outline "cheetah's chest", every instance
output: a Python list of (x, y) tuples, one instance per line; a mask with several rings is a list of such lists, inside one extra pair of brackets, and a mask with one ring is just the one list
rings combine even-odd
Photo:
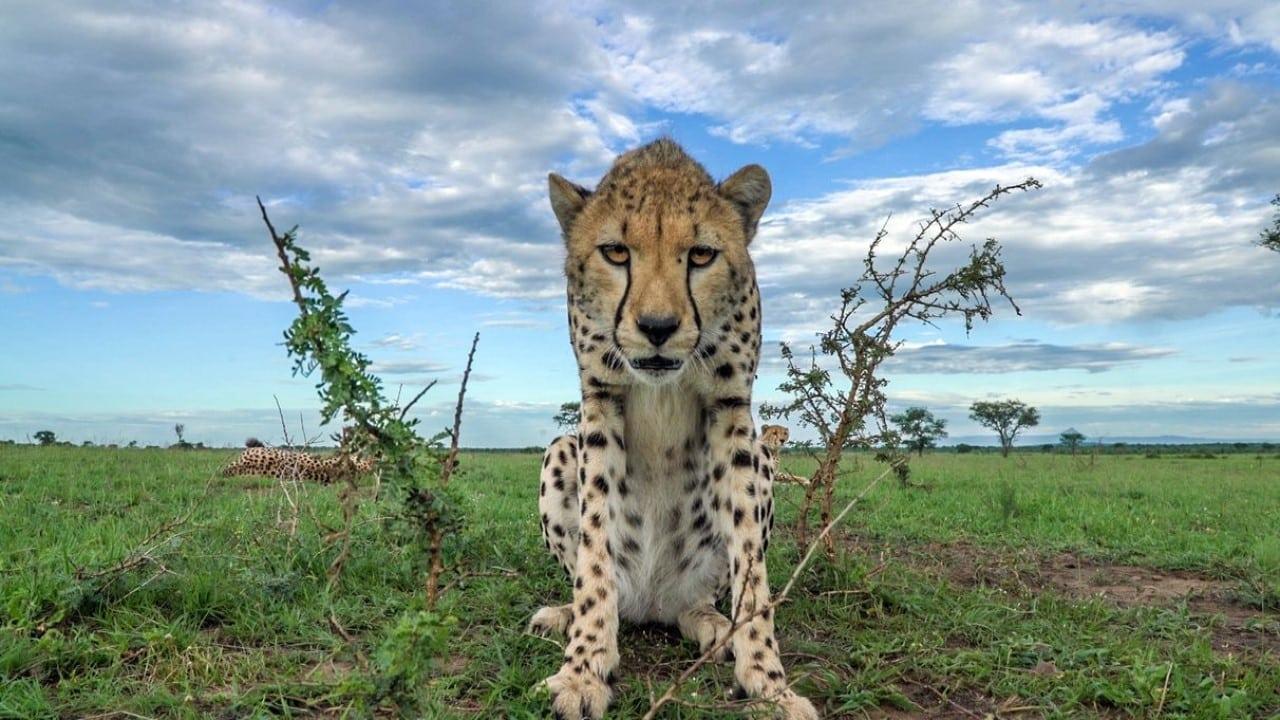
[(610, 541), (615, 553), (615, 567), (619, 588), (619, 613), (628, 620), (670, 622), (685, 610), (712, 600), (725, 576), (728, 563), (723, 541), (715, 530), (703, 462), (703, 426), (700, 402), (694, 393), (678, 385), (660, 387), (636, 386), (629, 392), (626, 405), (626, 440), (627, 468), (625, 486), (610, 494)]

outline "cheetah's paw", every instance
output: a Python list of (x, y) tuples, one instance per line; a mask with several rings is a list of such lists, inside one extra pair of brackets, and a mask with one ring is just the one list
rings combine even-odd
[(557, 674), (546, 679), (544, 683), (553, 696), (552, 705), (554, 716), (559, 720), (600, 720), (611, 699), (611, 690), (604, 680), (589, 669), (582, 672), (575, 672), (575, 666), (565, 665)]
[(788, 689), (771, 699), (775, 706), (775, 716), (780, 720), (818, 720), (819, 716), (815, 707), (808, 699)]
[(532, 616), (528, 626), (528, 632), (545, 637), (553, 635), (565, 636), (572, 619), (571, 605), (543, 607)]

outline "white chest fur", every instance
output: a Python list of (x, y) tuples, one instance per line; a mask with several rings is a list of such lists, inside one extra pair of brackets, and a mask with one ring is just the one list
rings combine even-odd
[(722, 540), (709, 529), (713, 521), (700, 479), (703, 475), (701, 402), (695, 394), (677, 384), (659, 387), (634, 385), (627, 396), (625, 428), (627, 467), (625, 486), (616, 488), (609, 497), (610, 535), (619, 587), (619, 612), (622, 617), (635, 621), (671, 622), (683, 611), (712, 600), (728, 566)]

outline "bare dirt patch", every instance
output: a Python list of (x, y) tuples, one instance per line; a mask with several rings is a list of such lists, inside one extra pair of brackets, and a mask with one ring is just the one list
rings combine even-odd
[(1240, 603), (1237, 582), (1184, 571), (1168, 571), (1148, 567), (1100, 562), (1074, 553), (1043, 554), (1032, 550), (995, 550), (961, 542), (953, 543), (887, 544), (849, 535), (848, 541), (866, 553), (888, 556), (962, 587), (992, 587), (1020, 596), (1048, 591), (1075, 599), (1100, 599), (1122, 607), (1186, 605), (1193, 615), (1205, 619), (1216, 649), (1223, 652), (1267, 651), (1280, 653), (1280, 614), (1260, 610)]
[(904, 676), (898, 684), (899, 688), (915, 707), (911, 709), (905, 709), (883, 706), (867, 711), (865, 716), (874, 720), (954, 720), (980, 718), (1028, 718), (1041, 717), (1046, 709), (1015, 696), (1000, 700), (970, 689), (937, 689), (936, 683)]

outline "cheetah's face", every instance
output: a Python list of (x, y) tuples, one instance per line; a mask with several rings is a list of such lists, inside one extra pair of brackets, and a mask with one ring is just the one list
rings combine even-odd
[(758, 166), (747, 166), (717, 186), (695, 162), (683, 166), (627, 166), (625, 154), (593, 193), (552, 174), (549, 195), (566, 237), (570, 308), (577, 335), (604, 349), (612, 348), (635, 380), (655, 385), (674, 381), (693, 366), (705, 371), (696, 354), (700, 344), (714, 344), (730, 318), (739, 312), (755, 274), (747, 248), (770, 194), (768, 174)]
[(789, 439), (789, 429), (783, 425), (762, 425), (761, 432), (761, 443), (775, 451), (782, 447)]

